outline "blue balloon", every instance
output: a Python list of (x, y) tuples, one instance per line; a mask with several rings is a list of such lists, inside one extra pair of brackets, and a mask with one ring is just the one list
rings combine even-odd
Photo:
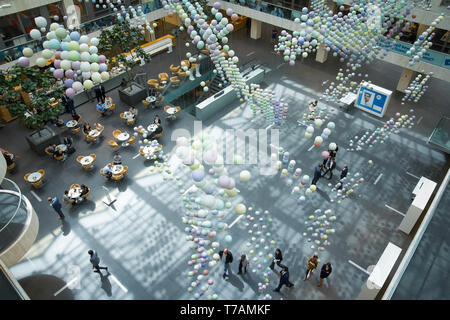
[(70, 39), (74, 41), (79, 41), (80, 37), (80, 33), (76, 31), (74, 31), (70, 33)]

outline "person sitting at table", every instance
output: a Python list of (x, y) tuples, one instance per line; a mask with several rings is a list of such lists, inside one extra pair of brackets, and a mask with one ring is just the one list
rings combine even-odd
[(50, 144), (47, 150), (51, 153), (54, 154), (56, 150), (56, 145), (54, 144)]
[(131, 105), (129, 111), (132, 115), (133, 120), (135, 117), (136, 119), (137, 111), (133, 106), (132, 106)]
[[(66, 189), (64, 192), (63, 200), (66, 202), (72, 202), (73, 200), (73, 199), (69, 197), (68, 193), (69, 193)], [(72, 203), (72, 204), (73, 205), (75, 202)]]
[(83, 126), (83, 130), (84, 134), (88, 135), (89, 133), (92, 129), (89, 124), (88, 122), (85, 122)]
[(81, 116), (75, 112), (73, 113), (72, 114), (72, 119), (78, 122), (80, 120)]
[(68, 148), (72, 147), (73, 141), (73, 139), (69, 136), (70, 137), (66, 136), (63, 136), (63, 142)]
[(153, 124), (157, 124), (159, 126), (161, 125), (161, 121), (158, 115), (155, 115), (155, 120), (154, 118)]
[(80, 187), (81, 189), (81, 193), (80, 197), (81, 197), (89, 192), (89, 188), (85, 185), (83, 184), (82, 183)]
[(163, 129), (161, 125), (158, 125), (155, 131), (150, 134), (149, 139), (152, 140), (153, 140), (154, 136), (159, 134), (162, 133)]
[(97, 103), (96, 107), (98, 111), (105, 112), (108, 110), (104, 108), (102, 104), (98, 103)]
[(6, 161), (7, 165), (7, 167), (8, 167), (14, 163), (14, 158), (13, 154), (12, 154), (5, 150), (2, 150), (2, 153)]
[(55, 123), (56, 126), (59, 127), (63, 127), (65, 126), (65, 122), (61, 119), (57, 119)]
[(103, 169), (103, 174), (106, 174), (108, 179), (111, 179), (112, 177), (112, 166), (111, 164), (107, 164)]
[(101, 131), (103, 131), (104, 127), (100, 124), (98, 123), (94, 123), (94, 127), (95, 125), (96, 130)]
[(149, 96), (155, 96), (157, 92), (155, 89), (156, 88), (151, 87), (149, 90)]
[(120, 155), (117, 153), (116, 153), (113, 159), (113, 161), (114, 165), (118, 165), (122, 164), (122, 160)]
[(61, 151), (59, 148), (55, 148), (55, 152), (53, 153), (53, 157), (54, 159), (59, 158), (59, 157), (64, 156), (62, 160), (63, 161), (65, 161), (67, 157), (67, 154), (66, 153)]

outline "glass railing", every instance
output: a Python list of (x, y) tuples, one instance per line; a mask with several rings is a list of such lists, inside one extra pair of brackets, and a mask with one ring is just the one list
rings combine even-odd
[[(44, 49), (42, 46), (44, 40), (32, 40), (21, 44), (4, 49), (0, 51), (0, 65), (8, 62), (16, 60), (22, 57), (22, 53), (23, 49), (28, 47), (32, 49), (34, 53), (42, 51)], [(117, 18), (117, 13), (109, 13), (111, 14), (80, 24), (78, 30), (83, 34), (89, 34), (96, 31), (112, 26), (116, 22)], [(149, 2), (142, 4), (142, 8), (145, 15), (146, 14), (155, 10), (162, 8), (162, 6), (159, 0), (154, 0), (153, 2)]]
[[(247, 7), (265, 13), (280, 17), (285, 19), (292, 20), (296, 18), (300, 18), (302, 12), (287, 8), (286, 8), (278, 4), (275, 4), (269, 0), (270, 1), (244, 0), (224, 0), (224, 1), (235, 4)], [(305, 6), (308, 7), (308, 2), (305, 0)]]

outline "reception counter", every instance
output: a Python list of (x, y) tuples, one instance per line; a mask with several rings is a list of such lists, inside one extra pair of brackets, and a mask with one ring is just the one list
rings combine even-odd
[[(200, 120), (204, 120), (208, 118), (217, 112), (221, 109), (230, 104), (236, 98), (236, 94), (232, 86), (230, 85), (207, 99), (196, 105), (195, 109), (195, 113), (196, 119)], [(243, 77), (247, 84), (256, 83), (260, 83), (264, 78), (265, 70), (259, 67), (258, 69), (243, 73)]]

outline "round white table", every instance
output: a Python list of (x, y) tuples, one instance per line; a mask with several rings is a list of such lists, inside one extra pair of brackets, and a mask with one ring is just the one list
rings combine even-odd
[(111, 108), (111, 107), (113, 103), (112, 98), (108, 97), (105, 98), (105, 103), (103, 105), (104, 108), (107, 109)]
[(71, 128), (73, 128), (77, 126), (78, 122), (75, 120), (69, 120), (68, 122), (67, 120), (66, 127)]
[(112, 170), (112, 174), (116, 174), (116, 175), (121, 173), (124, 169), (122, 165), (113, 165)]
[(117, 139), (122, 142), (127, 141), (130, 137), (129, 133), (125, 132), (122, 132), (122, 133), (118, 135)]
[(89, 132), (89, 136), (94, 137), (98, 137), (101, 133), (101, 131), (94, 129)]
[(76, 199), (80, 197), (81, 195), (81, 190), (82, 192), (81, 188), (77, 187), (70, 189), (68, 193), (68, 196), (73, 199)]
[(132, 120), (134, 118), (134, 114), (129, 111), (125, 111), (124, 113), (124, 117), (129, 120)]
[(87, 165), (91, 164), (94, 160), (94, 158), (90, 156), (86, 156), (82, 158), (80, 162), (83, 165)]
[(158, 125), (156, 124), (152, 124), (154, 123), (150, 124), (147, 128), (147, 130), (151, 132), (155, 132), (158, 127)]
[(67, 145), (63, 144), (59, 144), (61, 145), (56, 146), (56, 150), (57, 149), (62, 152), (66, 152), (67, 150)]
[(33, 183), (38, 181), (42, 178), (42, 174), (39, 172), (35, 172), (31, 173), (28, 177), (28, 181)]
[(146, 101), (150, 103), (152, 103), (156, 101), (156, 98), (154, 96), (150, 96), (146, 98)]
[(177, 113), (177, 108), (173, 107), (171, 107), (166, 110), (166, 111), (169, 115), (173, 115)]

